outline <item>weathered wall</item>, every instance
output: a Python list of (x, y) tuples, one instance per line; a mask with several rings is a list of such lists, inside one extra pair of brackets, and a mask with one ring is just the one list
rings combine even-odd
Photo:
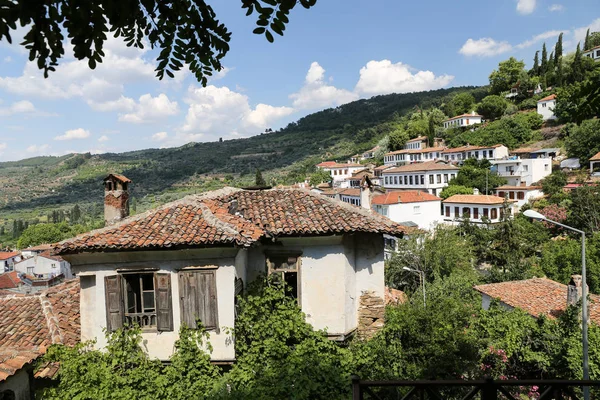
[(384, 244), (381, 235), (364, 233), (355, 235), (356, 269), (356, 298), (359, 299), (358, 304), (358, 332), (359, 337), (370, 337), (383, 326), (385, 290), (384, 271)]
[(104, 213), (105, 223), (107, 226), (119, 221), (129, 215), (129, 192), (121, 190), (114, 190), (110, 191), (106, 191), (104, 198)]
[[(441, 200), (439, 201), (434, 201), (415, 203), (405, 203), (389, 205), (388, 211), (388, 215), (391, 220), (397, 222), (402, 222), (411, 221), (417, 224), (419, 228), (429, 230), (433, 229), (442, 219), (441, 210)], [(419, 210), (415, 212), (414, 206), (419, 206)]]
[(29, 374), (26, 367), (16, 372), (13, 376), (9, 377), (4, 381), (0, 381), (0, 399), (3, 391), (10, 390), (14, 392), (16, 400), (30, 400), (31, 396), (29, 382)]
[(14, 265), (16, 270), (23, 273), (27, 273), (27, 268), (34, 267), (34, 273), (39, 274), (53, 274), (58, 275), (62, 273), (66, 279), (70, 279), (73, 277), (69, 263), (65, 261), (59, 261), (39, 256), (36, 256), (26, 259)]

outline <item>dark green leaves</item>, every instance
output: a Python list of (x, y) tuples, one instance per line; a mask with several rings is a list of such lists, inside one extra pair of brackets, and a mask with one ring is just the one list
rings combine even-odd
[(270, 42), (274, 42), (273, 32), (283, 37), (286, 26), (289, 21), (288, 15), (298, 2), (305, 8), (308, 9), (316, 4), (316, 0), (302, 0), (298, 1), (292, 0), (243, 0), (242, 8), (247, 8), (247, 15), (251, 15), (255, 11), (259, 14), (256, 22), (257, 28), (252, 32), (260, 35), (264, 34), (266, 39)]

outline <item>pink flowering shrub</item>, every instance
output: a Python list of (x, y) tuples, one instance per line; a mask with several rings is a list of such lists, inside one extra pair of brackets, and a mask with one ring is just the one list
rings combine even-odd
[[(483, 377), (489, 377), (498, 380), (518, 379), (516, 376), (508, 375), (507, 372), (509, 365), (509, 359), (503, 349), (498, 349), (491, 345), (484, 354), (480, 366), (481, 373)], [(535, 386), (529, 387), (520, 386), (522, 387), (505, 387), (514, 397), (524, 399), (538, 399), (540, 395), (538, 391), (539, 387)]]
[[(564, 223), (567, 218), (567, 209), (556, 204), (552, 204), (545, 207), (539, 212), (549, 219), (560, 223)], [(544, 225), (548, 228), (557, 229), (555, 230), (559, 231), (563, 228), (550, 223), (544, 222)]]

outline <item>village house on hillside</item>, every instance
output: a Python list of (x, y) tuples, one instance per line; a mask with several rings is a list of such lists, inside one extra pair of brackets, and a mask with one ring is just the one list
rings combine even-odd
[(479, 115), (474, 111), (469, 114), (464, 114), (453, 117), (446, 120), (443, 123), (444, 128), (473, 126), (471, 125), (481, 124), (483, 121), (483, 116)]
[(600, 61), (600, 46), (596, 46), (588, 50), (582, 52), (582, 56), (590, 58), (597, 62)]
[[(103, 328), (113, 331), (127, 323), (138, 323), (143, 329), (142, 336), (150, 356), (165, 360), (170, 358), (181, 324), (195, 327), (198, 317), (210, 333), (210, 341), (213, 347), (212, 361), (234, 361), (234, 341), (229, 330), (235, 323), (235, 297), (251, 282), (265, 274), (275, 275), (287, 283), (309, 322), (317, 329), (325, 329), (332, 338), (343, 339), (356, 332), (360, 335), (368, 335), (383, 324), (384, 280), (384, 234), (402, 237), (408, 229), (372, 212), (301, 189), (245, 190), (227, 188), (188, 197), (57, 244), (55, 252), (70, 262), (81, 283), (81, 340), (96, 339), (98, 349), (106, 345)], [(105, 193), (114, 190), (105, 182)]]
[(13, 271), (15, 263), (20, 261), (22, 257), (19, 252), (7, 251), (9, 252), (0, 252), (0, 274), (6, 272)]
[(556, 96), (557, 95), (553, 94), (538, 100), (537, 105), (537, 113), (542, 115), (544, 121), (552, 119), (552, 120), (557, 118), (554, 111), (556, 104)]
[(364, 169), (366, 167), (360, 164), (354, 163), (340, 163), (332, 161), (326, 161), (316, 165), (316, 167), (324, 171), (329, 172), (332, 179), (332, 187), (339, 187), (344, 180), (351, 178), (354, 173)]
[(479, 160), (487, 159), (488, 160), (502, 159), (508, 157), (508, 148), (500, 144), (490, 146), (474, 146), (470, 145), (454, 148), (445, 149), (442, 153), (444, 160), (450, 162), (460, 162), (472, 158)]
[(593, 176), (600, 176), (600, 152), (599, 152), (590, 158), (590, 174)]
[(503, 177), (507, 179), (507, 184), (511, 186), (531, 186), (552, 173), (552, 158), (533, 158), (523, 159), (517, 156), (512, 156), (505, 159), (497, 160), (491, 160), (492, 170), (497, 172), (499, 176)]
[(386, 153), (384, 156), (384, 165), (389, 166), (394, 166), (403, 165), (415, 162), (423, 162), (435, 160), (442, 158), (442, 152), (445, 148), (444, 140), (440, 138), (433, 138), (433, 146), (428, 146), (428, 138), (425, 136), (420, 136), (406, 142), (403, 149)]
[(459, 171), (459, 167), (441, 162), (430, 161), (428, 162), (411, 164), (387, 169), (382, 172), (383, 178), (383, 184), (386, 188), (399, 189), (423, 190), (436, 196), (446, 187), (451, 179), (455, 178)]
[(72, 346), (80, 341), (79, 317), (79, 281), (74, 279), (34, 295), (13, 294), (0, 291), (0, 399), (32, 399), (36, 387), (45, 384), (40, 382), (55, 375), (59, 367), (52, 364), (40, 366), (34, 375), (33, 362), (45, 352), (51, 344), (64, 344)]
[(432, 230), (441, 220), (441, 203), (442, 199), (427, 192), (414, 190), (409, 190), (405, 191), (391, 191), (387, 193), (374, 196), (372, 200), (372, 207), (374, 211), (389, 218), (394, 221), (407, 226), (415, 226), (421, 229)]
[(502, 220), (504, 211), (504, 203), (508, 202), (510, 206), (507, 210), (512, 216), (514, 200), (507, 200), (498, 196), (486, 195), (480, 195), (476, 189), (476, 193), (471, 195), (454, 195), (442, 201), (444, 208), (444, 222), (451, 224), (459, 224), (463, 218), (472, 223), (484, 223), (485, 220), (489, 223), (497, 223)]

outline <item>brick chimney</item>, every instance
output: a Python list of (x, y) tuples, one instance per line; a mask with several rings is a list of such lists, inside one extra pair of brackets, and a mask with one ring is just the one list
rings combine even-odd
[[(570, 281), (568, 285), (567, 294), (567, 306), (573, 306), (578, 303), (582, 296), (582, 291), (583, 283), (581, 275), (572, 275)], [(589, 293), (589, 287), (588, 290)]]
[(371, 211), (371, 201), (373, 190), (373, 185), (370, 178), (365, 175), (361, 181), (360, 188), (360, 193), (361, 207)]
[(123, 175), (111, 174), (104, 179), (104, 212), (105, 226), (112, 225), (129, 216), (129, 186), (132, 181)]

